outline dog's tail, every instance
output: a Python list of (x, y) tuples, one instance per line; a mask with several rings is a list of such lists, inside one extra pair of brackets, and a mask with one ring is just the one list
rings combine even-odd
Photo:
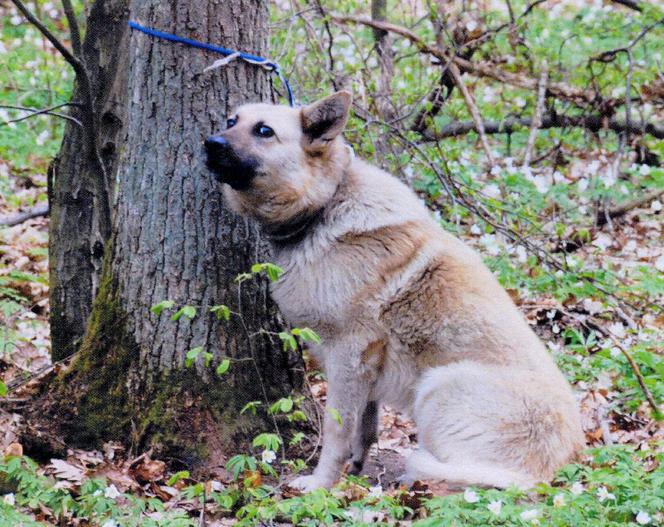
[(406, 480), (410, 482), (417, 480), (443, 480), (460, 484), (506, 488), (514, 486), (525, 489), (532, 487), (537, 481), (530, 475), (487, 463), (441, 462), (426, 450), (418, 449), (409, 456), (407, 464)]

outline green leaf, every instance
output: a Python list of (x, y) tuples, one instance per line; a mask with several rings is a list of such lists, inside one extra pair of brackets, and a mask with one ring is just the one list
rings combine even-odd
[(8, 392), (8, 388), (6, 384), (2, 381), (0, 381), (0, 397), (4, 397), (6, 396)]
[(305, 434), (302, 432), (298, 432), (293, 435), (293, 436), (289, 442), (289, 446), (293, 446), (301, 443), (305, 437)]
[(187, 305), (179, 309), (171, 318), (174, 322), (175, 321), (179, 320), (183, 315), (192, 320), (196, 315), (197, 311), (195, 307)]
[(297, 342), (293, 335), (289, 332), (283, 331), (278, 334), (279, 338), (283, 341), (283, 347), (284, 351), (288, 351), (289, 349), (295, 351), (297, 350)]
[(267, 450), (277, 451), (282, 443), (281, 438), (275, 434), (271, 433), (262, 433), (255, 437), (252, 443), (253, 447), (260, 447)]
[(252, 265), (251, 272), (255, 274), (265, 272), (268, 276), (271, 281), (277, 281), (284, 272), (282, 268), (272, 263), (257, 263)]
[(337, 409), (333, 408), (327, 408), (327, 410), (335, 421), (340, 425), (338, 426), (343, 426), (343, 421), (341, 415)]
[(313, 330), (310, 328), (307, 327), (303, 328), (292, 328), (292, 334), (298, 336), (302, 341), (320, 343), (321, 340), (319, 335)]
[(230, 360), (228, 359), (223, 359), (221, 363), (220, 362), (216, 369), (216, 374), (220, 376), (227, 372), (230, 366)]
[(172, 486), (179, 481), (190, 477), (190, 475), (189, 471), (183, 470), (185, 471), (180, 471), (175, 473), (172, 477), (168, 479), (167, 484), (167, 485)]
[(164, 300), (154, 305), (149, 310), (158, 316), (159, 316), (164, 309), (171, 309), (175, 304), (175, 302), (171, 300)]
[(210, 312), (215, 314), (218, 320), (222, 319), (229, 322), (231, 312), (227, 305), (217, 305), (210, 308)]
[(262, 401), (252, 401), (248, 403), (241, 409), (240, 414), (244, 414), (247, 411), (251, 411), (252, 415), (256, 415), (257, 409), (258, 407), (262, 405)]
[(185, 360), (185, 367), (191, 367), (195, 361), (198, 356), (203, 352), (203, 347), (199, 346), (191, 349), (186, 353)]

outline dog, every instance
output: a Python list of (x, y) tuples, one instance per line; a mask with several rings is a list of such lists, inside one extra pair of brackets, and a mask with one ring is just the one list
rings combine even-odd
[(226, 203), (239, 214), (259, 221), (274, 250), (275, 263), (285, 270), (272, 286), (271, 293), (290, 324), (315, 329), (322, 341), (310, 350), (328, 378), (327, 409), (323, 426), (323, 446), (318, 464), (311, 475), (298, 476), (289, 486), (306, 491), (334, 485), (349, 460), (351, 473), (360, 474), (370, 446), (376, 441), (379, 404), (388, 404), (413, 416), (418, 430), (418, 449), (408, 458), (405, 480), (438, 479), (466, 485), (525, 488), (549, 479), (585, 445), (579, 413), (571, 388), (536, 335), (476, 252), (440, 227), (415, 193), (393, 176), (355, 157), (342, 137), (351, 106), (351, 93), (341, 91), (301, 108), (264, 104), (243, 104), (228, 121), (226, 130), (205, 140), (208, 167), (222, 184)]

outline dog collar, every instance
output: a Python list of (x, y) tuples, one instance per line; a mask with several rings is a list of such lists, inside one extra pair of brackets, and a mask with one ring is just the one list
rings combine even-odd
[(263, 229), (268, 240), (276, 246), (280, 248), (295, 245), (304, 239), (315, 227), (322, 219), (324, 209), (321, 208), (313, 212), (303, 213), (284, 223), (273, 225), (265, 225)]

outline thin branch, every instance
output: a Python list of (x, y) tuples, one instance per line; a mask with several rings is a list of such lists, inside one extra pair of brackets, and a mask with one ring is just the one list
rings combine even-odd
[(461, 92), (475, 124), (476, 131), (478, 132), (482, 146), (485, 152), (490, 165), (493, 166), (495, 163), (485, 131), (482, 119), (478, 109), (469, 91), (464, 83), (458, 68), (455, 63), (449, 63), (449, 70), (457, 86)]
[(544, 108), (548, 75), (548, 66), (545, 60), (542, 65), (542, 69), (538, 89), (537, 101), (535, 110), (531, 125), (528, 139), (523, 161), (523, 166), (524, 168), (530, 165), (533, 150), (539, 127), (542, 125), (542, 115)]
[(618, 341), (611, 332), (607, 331), (598, 324), (593, 324), (599, 332), (612, 341), (614, 346), (619, 349), (628, 362), (636, 378), (647, 401), (654, 413), (655, 418), (659, 419), (662, 414), (656, 401), (646, 384), (639, 366), (631, 355)]
[(8, 227), (14, 226), (22, 223), (30, 219), (48, 215), (49, 211), (48, 204), (44, 204), (35, 207), (27, 211), (12, 215), (0, 216), (0, 225)]
[[(451, 56), (447, 50), (428, 44), (412, 31), (404, 27), (390, 23), (371, 20), (365, 17), (351, 16), (337, 16), (331, 15), (332, 20), (341, 24), (359, 24), (392, 32), (405, 38), (415, 45), (420, 51), (437, 58), (446, 65), (452, 62), (456, 64), (461, 72), (466, 72), (496, 80), (514, 86), (534, 91), (537, 89), (538, 81), (526, 76), (506, 71), (489, 62), (472, 62), (459, 56)], [(576, 88), (560, 82), (553, 82), (548, 85), (547, 91), (550, 95), (560, 98), (574, 101), (581, 104), (597, 102), (598, 95), (595, 91)], [(623, 102), (621, 98), (604, 100), (614, 106)]]
[(12, 2), (31, 24), (35, 26), (53, 45), (61, 54), (66, 61), (70, 64), (77, 74), (81, 73), (81, 74), (85, 73), (82, 62), (75, 56), (72, 53), (25, 5), (22, 0), (11, 0)]
[[(627, 129), (626, 123), (615, 118), (607, 119), (599, 114), (587, 116), (570, 117), (556, 114), (543, 116), (539, 129), (576, 127), (585, 128), (593, 132), (598, 132), (605, 129), (620, 133)], [(425, 140), (432, 141), (464, 135), (476, 129), (474, 121), (463, 121), (448, 124), (433, 132), (426, 132), (422, 134)], [(508, 118), (500, 121), (492, 121), (484, 122), (485, 133), (490, 134), (505, 133), (510, 134), (521, 128), (532, 126), (532, 118)], [(664, 139), (664, 124), (647, 122), (642, 125), (631, 123), (629, 130), (631, 134), (649, 134), (658, 139)]]
[(63, 7), (70, 29), (72, 48), (76, 57), (82, 57), (82, 51), (80, 31), (77, 19), (70, 0), (62, 0)]
[(635, 0), (610, 0), (614, 3), (622, 5), (636, 11), (641, 12), (642, 12), (643, 8), (643, 7), (639, 1)]
[[(98, 147), (98, 133), (96, 120), (93, 89), (90, 78), (81, 56), (75, 56), (64, 45), (26, 6), (22, 0), (11, 0), (32, 25), (33, 25), (45, 36), (62, 55), (65, 60), (72, 66), (76, 74), (77, 88), (81, 97), (81, 123), (83, 128), (84, 146), (86, 154), (94, 165), (98, 174), (94, 179), (96, 206), (98, 207), (100, 219), (99, 224), (100, 231), (104, 240), (110, 238), (111, 228), (111, 220), (110, 195), (107, 185), (106, 169)], [(75, 23), (76, 29), (72, 28), (73, 32), (78, 30)]]
[(632, 210), (648, 203), (663, 195), (664, 195), (664, 189), (655, 189), (642, 196), (608, 209), (605, 215), (603, 212), (597, 215), (597, 224), (600, 226), (608, 222), (608, 218), (612, 219), (619, 217)]
[(52, 111), (67, 106), (77, 105), (74, 103), (63, 103), (48, 108), (40, 109), (20, 106), (0, 104), (0, 108), (12, 109), (29, 112), (29, 114), (18, 118), (5, 121), (0, 124), (0, 126), (7, 125), (11, 123), (17, 123), (36, 116), (45, 114), (62, 118), (70, 121), (81, 127), (83, 126), (79, 120), (69, 115)]

